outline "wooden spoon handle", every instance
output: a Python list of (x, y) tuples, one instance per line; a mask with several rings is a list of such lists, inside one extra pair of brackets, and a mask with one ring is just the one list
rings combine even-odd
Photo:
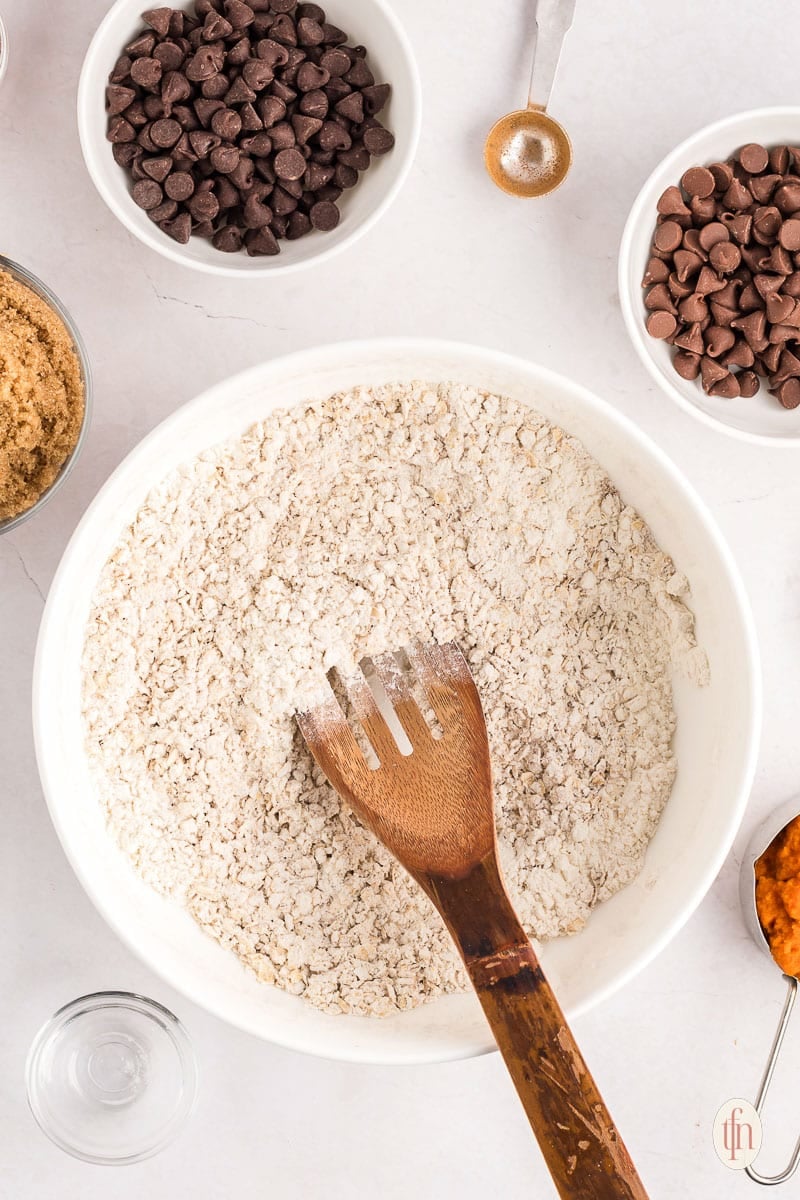
[(471, 979), (562, 1200), (647, 1200), (647, 1193), (589, 1071), (504, 888), (494, 853), (490, 855), (460, 881), (430, 876), (422, 882), (443, 917), (460, 950)]

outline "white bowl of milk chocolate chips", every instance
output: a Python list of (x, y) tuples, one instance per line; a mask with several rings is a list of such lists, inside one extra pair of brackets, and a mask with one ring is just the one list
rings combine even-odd
[(637, 352), (655, 380), (682, 407), (705, 422), (741, 438), (771, 445), (800, 445), (800, 108), (774, 108), (740, 114), (707, 127), (674, 150), (653, 172), (634, 203), (621, 243), (619, 270), (620, 297), (627, 328)]
[(199, 0), (180, 7), (142, 8), (140, 0), (117, 0), (99, 27), (86, 56), (79, 86), (78, 113), (81, 143), (88, 169), (103, 199), (129, 230), (158, 253), (197, 269), (227, 275), (274, 274), (316, 262), (346, 246), (376, 221), (398, 192), (413, 159), (420, 127), (420, 87), (411, 49), (392, 9), (382, 0), (368, 0), (356, 6), (337, 0), (325, 6), (288, 0)]

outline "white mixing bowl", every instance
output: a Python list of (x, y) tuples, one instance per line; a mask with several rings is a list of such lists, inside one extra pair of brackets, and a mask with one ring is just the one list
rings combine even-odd
[[(105, 90), (112, 67), (126, 45), (143, 26), (141, 12), (148, 7), (140, 0), (116, 0), (98, 27), (87, 52), (80, 77), (77, 108), (79, 137), (86, 165), (98, 192), (116, 217), (142, 242), (171, 260), (205, 272), (232, 277), (275, 277), (324, 260), (346, 247), (372, 227), (396, 197), (413, 163), (421, 125), (421, 86), (411, 45), (389, 0), (325, 0), (327, 17), (350, 35), (350, 44), (364, 44), (377, 81), (392, 84), (391, 99), (379, 116), (397, 139), (391, 152), (373, 161), (354, 188), (345, 192), (340, 202), (341, 220), (332, 232), (314, 231), (295, 241), (282, 240), (279, 256), (249, 257), (244, 251), (229, 254), (215, 249), (207, 239), (193, 237), (183, 246), (164, 234), (132, 200), (130, 177), (113, 159), (111, 145), (106, 138)], [(173, 7), (190, 7), (187, 1), (173, 0)]]
[(54, 824), (77, 875), (101, 912), (130, 947), (175, 987), (229, 1022), (282, 1045), (330, 1057), (373, 1062), (417, 1062), (442, 1060), (489, 1051), (493, 1045), (479, 1007), (471, 995), (442, 998), (413, 1011), (382, 1019), (326, 1014), (259, 981), (175, 905), (150, 891), (109, 837), (87, 767), (80, 717), (80, 657), (92, 594), (103, 564), (150, 489), (181, 463), (217, 443), (241, 433), (273, 409), (354, 387), (417, 379), (471, 383), (527, 403), (580, 439), (647, 521), (661, 545), (690, 578), (699, 638), (709, 653), (712, 681), (707, 689), (676, 683), (678, 779), (638, 880), (595, 911), (582, 933), (543, 946), (543, 962), (569, 1017), (585, 1011), (626, 982), (664, 947), (697, 907), (721, 867), (743, 815), (754, 771), (760, 725), (761, 689), (756, 640), (747, 601), (732, 558), (702, 502), (664, 454), (626, 419), (580, 386), (539, 367), (493, 351), (427, 340), (387, 340), (334, 345), (306, 351), (256, 367), (212, 388), (167, 419), (128, 456), (95, 498), (68, 546), (51, 589), (41, 627), (34, 678), (34, 727), (40, 772)]

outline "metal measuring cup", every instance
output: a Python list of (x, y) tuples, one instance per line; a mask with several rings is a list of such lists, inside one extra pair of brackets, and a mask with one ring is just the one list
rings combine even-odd
[[(740, 899), (745, 923), (753, 939), (774, 965), (778, 966), (773, 956), (759, 919), (756, 904), (756, 884), (755, 865), (762, 855), (793, 819), (800, 816), (800, 797), (795, 797), (779, 807), (758, 827), (749, 843), (740, 868)], [(797, 997), (798, 979), (782, 973), (787, 986), (786, 999), (755, 1103), (756, 1112), (761, 1117), (778, 1059)], [(788, 1165), (778, 1176), (761, 1176), (751, 1164), (745, 1169), (748, 1177), (761, 1185), (772, 1186), (786, 1182), (794, 1175), (800, 1163), (800, 1140), (799, 1138)]]

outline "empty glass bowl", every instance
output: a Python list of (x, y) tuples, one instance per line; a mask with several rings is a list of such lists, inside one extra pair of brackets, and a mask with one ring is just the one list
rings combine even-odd
[(194, 1107), (197, 1087), (197, 1071), (193, 1050), (183, 1025), (171, 1012), (153, 1000), (125, 992), (105, 992), (81, 997), (59, 1010), (40, 1030), (28, 1055), (26, 1079), (29, 1104), (37, 1123), (56, 1145), (73, 1156), (97, 1164), (128, 1164), (150, 1157), (170, 1143)]

